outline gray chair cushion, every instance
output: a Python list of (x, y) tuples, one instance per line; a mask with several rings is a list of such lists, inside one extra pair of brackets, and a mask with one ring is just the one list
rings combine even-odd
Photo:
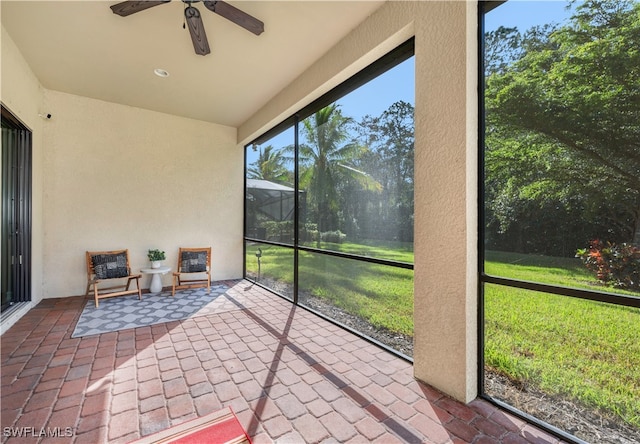
[(118, 254), (101, 254), (92, 256), (92, 261), (96, 279), (106, 279), (126, 277), (129, 275), (129, 271), (127, 267), (127, 260), (125, 252)]
[(205, 272), (207, 265), (207, 251), (183, 251), (181, 259), (181, 272), (186, 273)]

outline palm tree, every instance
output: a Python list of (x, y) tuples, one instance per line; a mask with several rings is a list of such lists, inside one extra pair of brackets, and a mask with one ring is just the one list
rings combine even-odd
[(381, 190), (381, 185), (366, 173), (349, 164), (358, 158), (366, 151), (365, 147), (350, 139), (349, 127), (352, 123), (353, 119), (343, 116), (339, 106), (335, 103), (320, 110), (302, 122), (302, 134), (306, 143), (300, 144), (300, 188), (306, 188), (317, 212), (318, 232), (322, 232), (338, 229), (339, 191), (344, 184), (350, 181), (355, 181), (363, 188), (371, 190)]
[(288, 160), (283, 154), (282, 150), (275, 150), (272, 144), (260, 149), (260, 153), (258, 158), (248, 169), (248, 178), (253, 179), (258, 179), (267, 180), (279, 183), (291, 184), (291, 177), (292, 173), (286, 168), (285, 164)]

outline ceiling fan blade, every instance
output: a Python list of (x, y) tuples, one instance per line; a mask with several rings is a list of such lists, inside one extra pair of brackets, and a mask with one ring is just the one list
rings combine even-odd
[(248, 14), (223, 1), (219, 0), (217, 1), (204, 1), (204, 5), (213, 12), (218, 14), (223, 17), (242, 27), (256, 35), (260, 35), (264, 30), (264, 23)]
[(124, 17), (144, 10), (162, 4), (170, 2), (172, 0), (146, 1), (135, 1), (126, 1), (110, 6), (114, 14), (116, 14)]
[(203, 55), (209, 54), (210, 50), (204, 26), (198, 9), (194, 7), (190, 6), (185, 9), (185, 17), (189, 30), (196, 54)]

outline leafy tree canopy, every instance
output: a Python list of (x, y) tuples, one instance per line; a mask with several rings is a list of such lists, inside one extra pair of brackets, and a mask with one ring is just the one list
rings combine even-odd
[(506, 204), (508, 211), (496, 204), (506, 196), (517, 194), (511, 201), (526, 200), (539, 202), (541, 208), (550, 198), (560, 202), (579, 201), (583, 210), (595, 212), (606, 202), (615, 202), (626, 208), (612, 224), (627, 225), (626, 233), (640, 235), (640, 3), (628, 0), (589, 0), (575, 5), (575, 12), (567, 24), (532, 28), (523, 34), (512, 28), (500, 28), (486, 35), (486, 70), (487, 162), (488, 194), (494, 215), (513, 224), (510, 214), (515, 209)]
[(247, 176), (252, 179), (259, 179), (268, 180), (273, 182), (290, 184), (293, 182), (292, 173), (287, 169), (286, 164), (289, 160), (284, 155), (283, 150), (275, 150), (272, 145), (268, 145), (260, 150), (259, 157), (248, 169)]
[(299, 147), (301, 172), (300, 177), (300, 188), (308, 188), (310, 200), (317, 212), (318, 227), (321, 232), (338, 229), (338, 214), (340, 207), (340, 185), (345, 183), (354, 182), (364, 189), (381, 190), (381, 185), (368, 174), (355, 166), (354, 162), (366, 152), (367, 148), (356, 141), (352, 134), (353, 119), (343, 115), (339, 105), (335, 103), (319, 110), (308, 118), (301, 122), (301, 129), (303, 140)]

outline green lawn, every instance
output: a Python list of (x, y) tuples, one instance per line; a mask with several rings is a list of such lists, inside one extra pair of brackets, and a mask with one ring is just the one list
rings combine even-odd
[[(552, 396), (563, 396), (616, 415), (635, 428), (640, 426), (640, 309), (631, 308), (487, 284), (485, 292), (485, 364), (493, 370), (503, 374), (525, 386), (533, 386)], [(498, 253), (487, 254), (486, 271), (491, 274), (582, 288), (597, 288), (593, 278), (582, 266), (579, 260)]]
[(485, 270), (487, 274), (518, 279), (528, 281), (534, 281), (564, 286), (568, 285), (581, 288), (591, 288), (595, 280), (592, 275), (582, 264), (579, 258), (565, 258), (492, 251), (486, 251), (485, 256)]
[(610, 286), (606, 287), (600, 284), (586, 268), (578, 258), (566, 258), (536, 255), (529, 255), (505, 252), (487, 251), (485, 255), (485, 272), (491, 275), (562, 286), (602, 291), (638, 296), (637, 292), (619, 289)]
[[(369, 257), (374, 257), (380, 259), (391, 260), (400, 262), (413, 263), (414, 261), (413, 245), (408, 243), (385, 241), (366, 241), (363, 243), (355, 243), (351, 242), (335, 243), (322, 242), (321, 248), (345, 253)], [(308, 245), (315, 248), (317, 244), (313, 243)]]
[[(413, 271), (399, 268), (305, 252), (301, 252), (299, 259), (299, 283), (301, 292), (320, 297), (349, 312), (367, 320), (375, 327), (397, 332), (413, 336)], [(293, 257), (292, 250), (280, 247), (261, 245), (261, 275), (289, 284), (293, 283)], [(391, 258), (405, 262), (413, 262), (413, 252), (406, 249), (392, 249), (346, 243), (330, 245), (332, 250), (378, 257)], [(247, 246), (247, 269), (250, 274), (257, 275), (257, 261), (255, 254), (257, 246)]]
[(367, 320), (375, 327), (413, 336), (413, 270), (404, 269), (347, 259), (339, 258), (304, 252), (300, 256), (300, 288), (316, 296), (320, 296), (337, 306), (342, 308)]

